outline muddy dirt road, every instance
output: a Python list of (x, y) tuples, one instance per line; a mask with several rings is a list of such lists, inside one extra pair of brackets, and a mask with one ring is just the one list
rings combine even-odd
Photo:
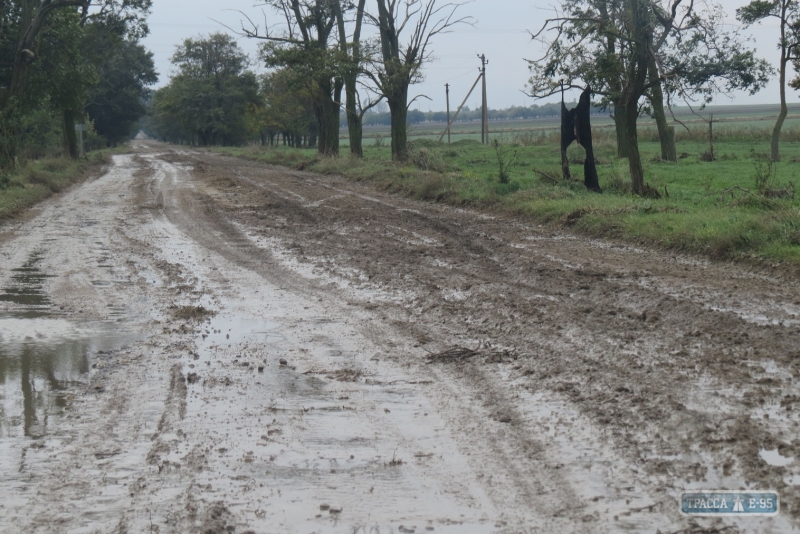
[[(27, 220), (4, 225), (0, 248), (0, 532), (312, 533), (464, 532), (795, 532), (800, 526), (800, 283), (790, 272), (717, 263), (584, 239), (497, 217), (391, 197), (361, 184), (139, 141), (132, 154), (116, 156), (109, 172), (41, 206)], [(678, 498), (683, 489), (777, 489), (782, 497), (780, 517), (728, 520), (682, 517)]]

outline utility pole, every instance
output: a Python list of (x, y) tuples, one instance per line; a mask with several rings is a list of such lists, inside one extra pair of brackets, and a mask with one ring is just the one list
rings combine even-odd
[(446, 90), (447, 113), (447, 122), (448, 126), (447, 130), (448, 138), (448, 143), (449, 145), (451, 141), (450, 130), (450, 108), (449, 95), (450, 91), (449, 90), (450, 85), (451, 84), (447, 83), (445, 84)]
[(482, 125), (481, 140), (482, 144), (488, 144), (489, 140), (488, 129), (488, 118), (487, 97), (486, 74), (486, 65), (488, 64), (488, 60), (486, 59), (485, 54), (477, 55), (481, 60), (482, 65), (480, 70), (482, 79)]

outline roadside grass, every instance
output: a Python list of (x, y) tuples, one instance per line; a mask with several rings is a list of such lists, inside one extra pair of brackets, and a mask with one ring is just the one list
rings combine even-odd
[(589, 236), (607, 237), (674, 250), (699, 253), (715, 258), (743, 258), (800, 263), (800, 198), (793, 193), (800, 184), (800, 133), (790, 128), (781, 147), (783, 161), (770, 170), (769, 189), (787, 191), (787, 198), (773, 197), (760, 193), (755, 176), (764, 173), (763, 156), (769, 152), (768, 134), (748, 128), (725, 128), (715, 144), (716, 162), (701, 161), (701, 155), (709, 149), (701, 130), (682, 133), (677, 149), (681, 157), (677, 164), (660, 161), (658, 140), (647, 130), (642, 132), (641, 150), (647, 182), (661, 193), (662, 199), (645, 199), (629, 193), (630, 178), (627, 160), (617, 159), (614, 132), (601, 130), (595, 133), (595, 149), (600, 183), (605, 192), (602, 196), (586, 191), (582, 183), (584, 150), (574, 145), (568, 152), (574, 181), (561, 180), (559, 147), (556, 133), (538, 132), (501, 138), (507, 165), (508, 183), (502, 185), (498, 179), (500, 165), (496, 149), (466, 138), (446, 145), (420, 139), (412, 143), (410, 162), (401, 164), (391, 163), (389, 147), (366, 146), (363, 161), (343, 156), (339, 158), (321, 158), (312, 150), (254, 147), (213, 149), (233, 156), (325, 174), (338, 174), (357, 181), (370, 181), (381, 189), (413, 198), (512, 214), (549, 225), (567, 227)]
[(121, 149), (111, 149), (90, 152), (85, 160), (77, 161), (62, 157), (56, 158), (47, 158), (28, 162), (9, 174), (0, 174), (0, 220), (7, 219), (16, 215), (54, 194), (62, 191), (71, 185), (82, 181), (105, 165), (109, 163), (110, 154)]

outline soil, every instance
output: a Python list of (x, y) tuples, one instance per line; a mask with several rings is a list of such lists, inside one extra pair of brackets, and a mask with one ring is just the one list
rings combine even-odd
[[(722, 263), (580, 237), (502, 216), (401, 199), (361, 183), (137, 140), (131, 154), (115, 156), (109, 172), (40, 205), (35, 216), (4, 224), (0, 246), (0, 393), (0, 531), (209, 533), (372, 532), (794, 532), (800, 528), (800, 289), (795, 272), (781, 267)], [(689, 518), (679, 514), (679, 494), (686, 489), (746, 489), (779, 491), (781, 515), (743, 519)]]

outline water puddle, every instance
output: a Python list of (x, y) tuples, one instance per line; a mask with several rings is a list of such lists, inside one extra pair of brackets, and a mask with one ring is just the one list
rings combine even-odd
[(7, 316), (0, 318), (0, 440), (17, 437), (39, 438), (48, 433), (48, 421), (53, 417), (62, 414), (69, 398), (76, 386), (87, 383), (93, 354), (116, 349), (133, 339), (133, 335), (116, 332), (107, 325), (77, 325), (60, 318)]
[(795, 461), (793, 457), (785, 457), (781, 455), (777, 449), (770, 450), (766, 449), (760, 449), (759, 454), (760, 458), (768, 464), (772, 466), (783, 467), (791, 464)]
[(43, 255), (39, 252), (32, 254), (23, 266), (11, 270), (11, 278), (0, 294), (0, 303), (8, 303), (7, 312), (0, 312), (0, 440), (19, 438), (40, 438), (48, 433), (48, 426), (53, 417), (63, 413), (77, 386), (87, 383), (92, 354), (113, 350), (134, 339), (132, 335), (118, 332), (114, 326), (102, 323), (76, 323), (54, 313), (44, 286), (45, 281), (52, 276), (40, 271), (39, 264)]

